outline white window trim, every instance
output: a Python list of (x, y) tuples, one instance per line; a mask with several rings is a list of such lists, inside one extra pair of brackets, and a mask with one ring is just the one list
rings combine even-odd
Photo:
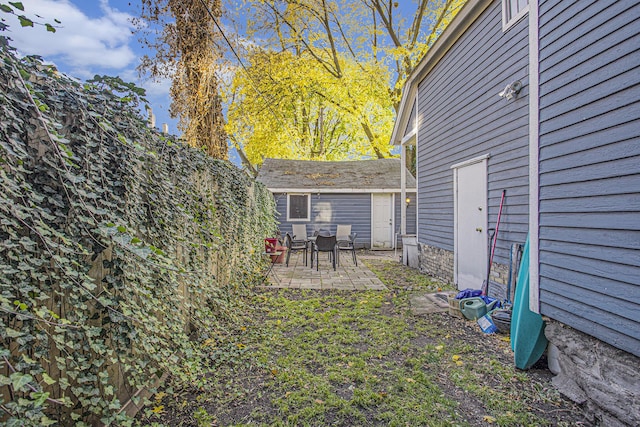
[[(310, 221), (311, 205), (311, 193), (287, 193), (287, 203), (286, 207), (287, 219), (288, 222), (306, 222)], [(306, 218), (290, 218), (290, 196), (307, 196), (308, 203), (307, 204), (307, 213)]]
[(510, 0), (502, 0), (502, 22), (503, 32), (505, 32), (513, 26), (525, 16), (529, 13), (529, 4), (521, 10), (507, 22), (507, 5), (506, 3)]

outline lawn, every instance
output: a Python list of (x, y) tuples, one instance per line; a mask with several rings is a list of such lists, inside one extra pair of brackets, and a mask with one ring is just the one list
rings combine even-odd
[(542, 365), (524, 373), (513, 367), (508, 336), (483, 334), (476, 324), (441, 313), (416, 316), (410, 310), (409, 297), (416, 292), (433, 292), (445, 286), (394, 261), (370, 260), (367, 265), (390, 287), (388, 291), (354, 292), (350, 291), (256, 290), (247, 302), (248, 315), (231, 330), (210, 339), (210, 374), (199, 383), (178, 389), (169, 387), (138, 415), (143, 424), (182, 426), (453, 426), (589, 425), (580, 409), (561, 397), (550, 385), (550, 374)]

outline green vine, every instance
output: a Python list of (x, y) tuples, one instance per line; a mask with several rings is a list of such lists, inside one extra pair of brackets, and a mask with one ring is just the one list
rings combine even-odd
[(273, 200), (267, 190), (228, 162), (214, 160), (148, 128), (138, 111), (145, 92), (117, 78), (98, 76), (83, 84), (67, 77), (34, 57), (18, 59), (4, 39), (0, 45), (0, 185), (0, 358), (4, 368), (0, 373), (0, 420), (8, 425), (131, 424), (124, 407), (126, 401), (138, 402), (137, 391), (144, 388), (153, 392), (166, 373), (182, 381), (196, 381), (203, 373), (203, 344), (236, 316), (239, 296), (258, 279), (262, 266), (262, 238), (275, 228)]

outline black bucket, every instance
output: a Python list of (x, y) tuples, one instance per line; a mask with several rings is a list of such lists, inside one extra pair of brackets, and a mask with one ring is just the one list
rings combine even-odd
[(491, 314), (491, 318), (499, 333), (506, 334), (510, 334), (511, 320), (511, 309), (496, 309)]

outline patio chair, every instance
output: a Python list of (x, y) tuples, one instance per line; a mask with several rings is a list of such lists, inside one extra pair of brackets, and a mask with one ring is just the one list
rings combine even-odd
[(311, 255), (312, 262), (310, 267), (313, 267), (313, 261), (315, 257), (316, 262), (316, 266), (317, 272), (319, 269), (319, 252), (325, 252), (329, 253), (330, 259), (332, 260), (334, 272), (336, 270), (336, 266), (337, 244), (336, 236), (324, 236), (319, 234), (316, 237), (315, 241), (313, 245), (313, 251)]
[(296, 242), (303, 242), (307, 243), (308, 241), (308, 237), (306, 229), (306, 225), (302, 224), (292, 224), (292, 235), (293, 233), (292, 239)]
[(288, 231), (285, 236), (285, 245), (288, 249), (286, 259), (286, 265), (288, 268), (290, 256), (292, 252), (297, 251), (304, 251), (304, 258), (305, 266), (307, 266), (307, 254), (308, 246), (306, 241), (302, 242), (298, 241), (294, 241)]
[(337, 241), (338, 257), (339, 261), (339, 252), (344, 250), (351, 251), (354, 264), (357, 266), (357, 260), (355, 248), (355, 240), (358, 233), (354, 233), (349, 235), (347, 240), (341, 240)]
[(338, 243), (342, 240), (346, 240), (345, 241), (349, 240), (349, 236), (351, 233), (351, 225), (337, 225), (336, 235)]

